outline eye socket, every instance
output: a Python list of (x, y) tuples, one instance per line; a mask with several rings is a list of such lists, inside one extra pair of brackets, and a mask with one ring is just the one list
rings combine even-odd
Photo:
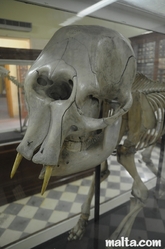
[(47, 76), (42, 75), (37, 78), (37, 83), (42, 86), (51, 85), (53, 84), (53, 81), (49, 80)]

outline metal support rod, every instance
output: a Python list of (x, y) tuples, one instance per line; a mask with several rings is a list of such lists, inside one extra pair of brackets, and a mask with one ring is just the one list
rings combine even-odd
[(19, 86), (17, 86), (17, 92), (18, 100), (19, 114), (20, 130), (21, 133), (22, 131), (22, 126), (21, 113), (21, 106), (20, 97)]
[(94, 220), (96, 223), (99, 219), (100, 203), (100, 175), (101, 167), (102, 166), (98, 165), (95, 170), (95, 209), (94, 216)]

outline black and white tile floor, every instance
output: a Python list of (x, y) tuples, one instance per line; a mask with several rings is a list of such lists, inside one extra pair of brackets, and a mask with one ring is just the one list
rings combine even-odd
[[(45, 192), (43, 197), (39, 194), (16, 201), (12, 203), (0, 207), (0, 248), (5, 248), (8, 244), (32, 234), (64, 220), (79, 213), (81, 209), (81, 206), (85, 199), (91, 182), (91, 176), (86, 178), (70, 183)], [(116, 157), (112, 156), (109, 161), (111, 174), (105, 181), (101, 183), (100, 202), (102, 203), (115, 197), (131, 189), (132, 185), (132, 179), (123, 167), (116, 162)], [(154, 177), (153, 173), (145, 166), (141, 159), (141, 153), (136, 153), (136, 163), (138, 171), (143, 181), (146, 182)], [(159, 153), (159, 149), (155, 148), (152, 154), (152, 159), (156, 166), (158, 165)], [(148, 228), (151, 223), (147, 223)]]
[[(129, 211), (130, 203), (128, 202), (100, 216), (99, 221), (95, 223), (92, 219), (88, 225), (85, 233), (82, 239), (78, 241), (67, 241), (68, 232), (62, 234), (38, 246), (31, 248), (34, 249), (71, 249), (75, 248), (84, 249), (105, 249), (105, 240), (109, 239), (110, 235), (114, 232), (122, 220), (127, 214)], [(133, 226), (131, 232), (129, 239), (138, 241), (137, 243), (141, 240), (147, 241), (148, 240), (156, 240), (161, 241), (161, 247), (156, 247), (146, 246), (140, 248), (148, 249), (157, 249), (155, 248), (164, 249), (165, 247), (165, 206), (164, 204), (165, 200), (156, 200), (154, 197), (154, 192), (151, 190), (145, 207), (139, 213), (136, 218)], [(141, 247), (133, 247), (138, 249)], [(134, 248), (132, 247), (126, 247), (129, 248)], [(119, 248), (118, 246), (114, 248)]]

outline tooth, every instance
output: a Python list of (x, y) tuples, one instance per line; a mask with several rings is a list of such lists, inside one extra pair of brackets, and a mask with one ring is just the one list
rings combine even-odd
[(20, 164), (23, 157), (20, 153), (17, 153), (17, 155), (12, 169), (10, 177), (11, 177), (12, 179), (15, 174)]
[(46, 189), (50, 179), (52, 173), (53, 167), (51, 166), (46, 166), (46, 170), (43, 183), (41, 191), (41, 195), (43, 195)]

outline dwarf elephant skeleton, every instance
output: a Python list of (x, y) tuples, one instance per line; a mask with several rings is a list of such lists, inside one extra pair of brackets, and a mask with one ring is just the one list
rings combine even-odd
[[(17, 149), (18, 153), (10, 176), (13, 177), (23, 157), (36, 163), (44, 165), (41, 175), (44, 179), (41, 192), (43, 195), (51, 176), (64, 176), (92, 168), (105, 161), (112, 153), (118, 142), (120, 131), (124, 128), (121, 128), (121, 119), (124, 114), (128, 112), (132, 104), (132, 95), (131, 91), (136, 73), (136, 62), (132, 48), (127, 40), (117, 32), (109, 29), (97, 26), (69, 26), (61, 29), (55, 34), (46, 46), (29, 71), (26, 77), (24, 85), (29, 119), (28, 127), (25, 136)], [(86, 221), (86, 206), (90, 206), (85, 204), (82, 212)], [(142, 180), (135, 179), (136, 184)], [(93, 191), (93, 187), (91, 187), (91, 195)], [(82, 226), (77, 229), (81, 231)]]

